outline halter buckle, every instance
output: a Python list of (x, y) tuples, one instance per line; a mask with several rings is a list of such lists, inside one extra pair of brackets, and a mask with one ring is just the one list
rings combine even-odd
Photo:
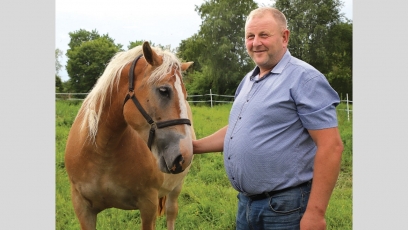
[(134, 96), (134, 90), (133, 89), (129, 89), (129, 90), (128, 94), (130, 98)]

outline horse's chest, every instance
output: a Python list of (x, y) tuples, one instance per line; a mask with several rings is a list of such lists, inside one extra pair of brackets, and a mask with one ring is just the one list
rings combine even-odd
[(122, 155), (122, 158), (117, 157), (108, 159), (98, 158), (87, 159), (87, 164), (83, 164), (82, 167), (77, 167), (76, 175), (72, 177), (77, 190), (90, 202), (92, 206), (101, 208), (114, 207), (124, 209), (138, 209), (140, 199), (153, 198), (157, 199), (158, 195), (158, 191), (163, 182), (163, 176), (153, 164), (148, 165), (140, 163), (140, 160), (133, 157)]
[[(92, 204), (92, 206), (99, 207), (114, 207), (124, 209), (138, 209), (140, 199), (151, 196), (153, 192), (158, 190), (145, 183), (141, 183), (141, 181), (133, 180), (124, 178), (122, 179), (109, 175), (104, 175), (84, 183), (80, 183), (78, 187), (82, 195), (89, 200)], [(152, 196), (157, 198), (157, 192)]]

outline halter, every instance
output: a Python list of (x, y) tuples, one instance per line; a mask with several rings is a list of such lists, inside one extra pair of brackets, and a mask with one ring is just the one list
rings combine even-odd
[(143, 108), (137, 99), (135, 95), (133, 86), (134, 84), (134, 71), (137, 61), (143, 56), (141, 55), (140, 55), (133, 61), (128, 75), (129, 77), (129, 91), (125, 98), (123, 106), (129, 99), (133, 99), (132, 100), (140, 112), (151, 126), (149, 133), (148, 146), (151, 151), (151, 147), (155, 134), (156, 128), (159, 129), (171, 126), (183, 124), (186, 124), (191, 126), (191, 123), (189, 119), (177, 119), (159, 122), (155, 122), (147, 113)]

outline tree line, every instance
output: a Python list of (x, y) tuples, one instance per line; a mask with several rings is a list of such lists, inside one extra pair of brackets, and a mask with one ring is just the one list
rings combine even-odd
[[(210, 88), (214, 94), (233, 95), (237, 86), (245, 74), (253, 69), (255, 65), (246, 52), (244, 38), (244, 29), (246, 17), (250, 11), (259, 6), (252, 0), (206, 0), (203, 4), (195, 8), (202, 21), (199, 31), (188, 38), (180, 42), (179, 47), (172, 50), (181, 59), (185, 61), (194, 61), (194, 65), (184, 75), (184, 79), (189, 95), (201, 95), (207, 93)], [(352, 22), (346, 18), (340, 12), (343, 3), (339, 0), (327, 0), (323, 1), (311, 0), (276, 0), (272, 6), (280, 10), (286, 15), (288, 22), (288, 28), (291, 33), (288, 48), (292, 55), (305, 61), (312, 65), (325, 75), (332, 86), (344, 99), (346, 93), (352, 101)], [(86, 93), (90, 91), (105, 69), (106, 65), (115, 53), (125, 50), (122, 44), (118, 44), (107, 34), (100, 35), (96, 30), (89, 31), (81, 29), (69, 33), (70, 39), (69, 48), (66, 53), (68, 60), (65, 67), (70, 79), (63, 83), (58, 73), (62, 67), (58, 59), (63, 55), (61, 50), (56, 49), (56, 92)], [(126, 48), (129, 49), (142, 44), (144, 40), (130, 41)], [(168, 48), (154, 43), (150, 41), (153, 46)]]

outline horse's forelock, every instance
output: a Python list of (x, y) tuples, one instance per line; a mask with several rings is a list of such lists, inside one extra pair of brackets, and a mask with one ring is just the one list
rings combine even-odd
[(179, 59), (174, 54), (169, 51), (165, 50), (164, 51), (158, 48), (154, 48), (155, 52), (157, 52), (158, 55), (162, 57), (163, 62), (161, 65), (154, 69), (147, 81), (148, 84), (154, 84), (162, 80), (176, 68), (176, 72), (180, 72), (181, 70), (181, 63)]

